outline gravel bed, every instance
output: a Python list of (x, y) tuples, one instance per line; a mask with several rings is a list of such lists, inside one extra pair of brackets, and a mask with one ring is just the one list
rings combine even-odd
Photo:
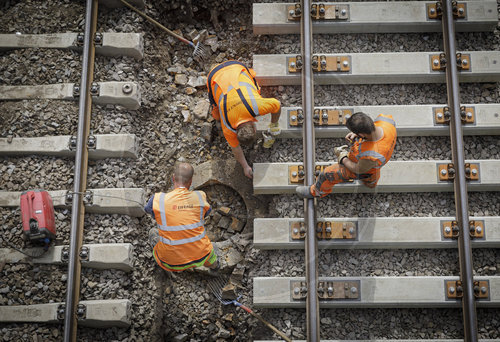
[[(168, 37), (128, 9), (99, 9), (98, 32), (144, 32), (145, 56), (142, 61), (126, 58), (97, 56), (94, 80), (99, 81), (131, 81), (140, 83), (142, 98), (141, 108), (133, 112), (118, 106), (93, 106), (91, 128), (94, 134), (131, 133), (139, 138), (140, 152), (137, 159), (103, 159), (89, 162), (88, 188), (125, 187), (144, 188), (147, 196), (171, 187), (170, 176), (174, 162), (180, 158), (195, 164), (218, 158), (233, 158), (224, 138), (214, 129), (211, 144), (200, 137), (200, 128), (206, 120), (206, 90), (195, 81), (206, 74), (211, 64), (233, 57), (251, 65), (253, 53), (299, 53), (299, 37), (294, 35), (274, 36), (253, 36), (250, 1), (237, 0), (214, 3), (218, 13), (207, 9), (208, 0), (200, 0), (194, 5), (192, 16), (183, 1), (148, 2), (145, 12), (171, 28), (186, 34), (194, 28), (217, 35), (219, 45), (202, 67), (191, 60), (191, 48)], [(147, 230), (155, 224), (150, 217), (135, 218), (119, 215), (86, 215), (84, 243), (132, 243), (135, 248), (135, 267), (133, 272), (82, 270), (82, 299), (127, 298), (132, 302), (132, 326), (128, 329), (78, 329), (80, 341), (244, 341), (273, 338), (273, 334), (245, 312), (232, 306), (221, 306), (207, 288), (207, 278), (197, 273), (186, 273), (170, 278), (156, 266), (147, 242)], [(322, 338), (359, 339), (462, 338), (460, 310), (434, 309), (337, 309), (321, 310)], [(425, 250), (322, 250), (319, 254), (319, 271), (321, 276), (449, 276), (459, 274), (457, 250)], [(417, 216), (454, 216), (454, 199), (451, 193), (386, 193), (380, 194), (339, 194), (319, 201), (318, 216), (328, 217)], [(44, 33), (84, 31), (84, 1), (52, 0), (43, 2), (7, 0), (0, 5), (0, 33)], [(44, 84), (79, 81), (81, 54), (72, 51), (23, 49), (0, 53), (0, 85)], [(71, 135), (76, 132), (78, 107), (77, 102), (38, 100), (0, 103), (4, 119), (0, 124), (0, 136), (33, 137), (47, 135)], [(446, 103), (446, 86), (441, 84), (408, 85), (338, 85), (315, 87), (315, 106), (442, 104)], [(64, 271), (51, 265), (0, 265), (0, 305), (27, 304), (63, 300), (66, 283)], [(19, 158), (0, 157), (0, 190), (16, 191), (37, 187), (51, 190), (72, 188), (73, 159), (35, 156)], [(441, 34), (355, 34), (315, 36), (313, 51), (343, 53), (437, 51), (442, 48)], [(241, 290), (243, 304), (252, 305), (252, 278), (266, 276), (304, 276), (304, 251), (260, 251), (250, 246), (243, 250), (245, 271)], [(449, 137), (399, 137), (392, 160), (430, 160), (451, 158)], [(0, 324), (0, 334), (4, 341), (61, 341), (62, 327), (42, 324)], [(302, 161), (301, 141), (280, 140), (268, 151), (259, 145), (244, 151), (251, 162), (279, 162)], [(297, 339), (306, 339), (305, 310), (257, 310), (276, 327)], [(465, 137), (465, 157), (472, 159), (500, 159), (500, 144), (497, 136)], [(500, 103), (499, 84), (463, 84), (461, 88), (461, 103)], [(20, 209), (0, 208), (1, 225), (0, 246), (5, 247), (7, 241), (21, 247)], [(492, 33), (457, 33), (458, 48), (462, 50), (499, 50), (499, 30)], [(500, 193), (472, 192), (469, 197), (470, 216), (499, 215)], [(272, 196), (268, 217), (303, 217), (302, 203), (294, 195)], [(474, 269), (477, 275), (500, 275), (500, 250), (474, 250)], [(499, 338), (499, 309), (479, 309), (479, 338)], [(213, 207), (230, 206), (240, 216), (245, 210), (235, 192), (217, 188), (207, 191)], [(286, 106), (301, 105), (300, 86), (264, 87), (263, 96), (276, 97)], [(69, 243), (70, 210), (56, 208), (58, 244)], [(316, 145), (316, 159), (322, 161), (332, 160), (332, 147), (343, 143), (342, 139), (320, 139)], [(211, 221), (207, 227), (216, 240), (226, 238)], [(218, 29), (215, 16), (223, 29)]]

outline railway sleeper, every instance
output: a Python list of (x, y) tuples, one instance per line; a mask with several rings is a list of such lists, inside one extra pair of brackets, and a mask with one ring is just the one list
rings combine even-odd
[[(447, 176), (452, 175), (448, 168), (451, 162), (442, 160), (422, 160), (420, 161), (390, 161), (383, 168), (378, 184), (376, 188), (369, 188), (364, 186), (357, 180), (347, 183), (338, 184), (333, 189), (333, 193), (348, 193), (401, 192), (432, 192), (453, 191), (453, 178), (443, 179), (443, 171)], [(276, 194), (295, 193), (295, 188), (303, 183), (304, 173), (302, 163), (254, 163), (253, 168), (254, 174), (253, 178), (254, 194)], [(500, 191), (500, 161), (494, 160), (472, 160), (465, 162), (470, 166), (465, 170), (468, 178), (468, 191)], [(316, 164), (317, 172), (331, 163), (321, 162)]]
[[(407, 83), (446, 83), (445, 71), (440, 69), (435, 70), (436, 56), (440, 56), (440, 52), (392, 52), (390, 53), (363, 53), (341, 54), (317, 54), (319, 63), (317, 68), (322, 68), (321, 60), (325, 59), (325, 66), (321, 71), (314, 71), (314, 85), (341, 84), (384, 84)], [(289, 85), (301, 85), (301, 71), (297, 64), (297, 55), (284, 54), (280, 55), (253, 55), (253, 67), (257, 75), (257, 79), (262, 86)], [(500, 51), (466, 51), (460, 53), (462, 63), (467, 60), (466, 65), (459, 70), (459, 82), (500, 82)]]
[[(131, 302), (127, 299), (117, 299), (115, 300), (96, 300), (80, 301), (79, 305), (77, 318), (79, 325), (96, 328), (117, 327), (127, 328), (131, 324)], [(17, 306), (0, 306), (0, 322), (7, 323), (35, 322), (38, 323), (54, 323), (59, 324), (63, 322), (64, 318), (64, 303), (51, 303), (49, 304), (21, 305)]]
[[(350, 115), (357, 112), (363, 112), (369, 115), (374, 119), (379, 113), (392, 115), (396, 123), (399, 136), (449, 136), (449, 125), (450, 109), (446, 105), (437, 104), (433, 105), (409, 105), (387, 106), (341, 106), (331, 107), (323, 106), (314, 108), (315, 124), (315, 138), (343, 138), (349, 131), (344, 125)], [(500, 118), (498, 114), (500, 110), (500, 104), (463, 104), (460, 109), (460, 114), (463, 118), (462, 123), (464, 135), (500, 135)], [(302, 138), (304, 117), (301, 107), (282, 107), (279, 124), (282, 130), (278, 138)], [(258, 117), (257, 132), (263, 132), (267, 130), (270, 122), (270, 115)]]
[[(104, 214), (118, 214), (127, 215), (135, 217), (139, 217), (144, 215), (144, 211), (143, 207), (145, 203), (145, 198), (144, 189), (140, 188), (104, 188), (89, 190), (83, 195), (87, 213)], [(70, 209), (73, 196), (71, 191), (67, 190), (57, 190), (55, 191), (48, 191), (52, 198), (54, 207), (59, 208)], [(0, 207), (18, 207), (20, 197), (22, 192), (14, 191), (15, 192), (0, 191)]]
[[(449, 295), (450, 288), (458, 281), (459, 277), (434, 277), (407, 276), (399, 277), (318, 277), (318, 284), (342, 284), (337, 290), (338, 285), (334, 286), (333, 292), (337, 291), (337, 298), (325, 299), (324, 291), (319, 291), (321, 295), (319, 302), (321, 308), (450, 308), (459, 308), (462, 300)], [(299, 285), (305, 283), (305, 278), (295, 277), (258, 277), (253, 279), (253, 303), (255, 307), (276, 308), (305, 308), (306, 304), (305, 298), (297, 295), (304, 291), (303, 286)], [(495, 275), (490, 277), (475, 277), (474, 280), (478, 286), (475, 290), (477, 308), (483, 308), (500, 307), (500, 277)]]
[[(82, 267), (98, 269), (118, 269), (127, 272), (132, 271), (134, 262), (133, 245), (129, 243), (109, 243), (105, 244), (86, 244), (81, 247), (84, 253), (80, 253), (80, 259)], [(24, 250), (25, 254), (9, 248), (0, 248), (0, 263), (28, 263), (41, 264), (64, 265), (68, 263), (69, 255), (69, 246), (53, 246), (39, 258), (29, 258), (26, 254), (30, 254), (31, 250), (29, 249)]]
[[(37, 99), (78, 100), (80, 93), (79, 84), (73, 83), (63, 83), (59, 84), (26, 86), (0, 86), (0, 100), (28, 100)], [(119, 105), (128, 109), (135, 110), (140, 107), (141, 100), (141, 96), (139, 84), (132, 82), (94, 82), (90, 90), (92, 97), (93, 104), (104, 105)]]
[[(317, 229), (318, 248), (323, 249), (414, 249), (457, 248), (456, 236), (449, 236), (454, 230), (452, 226), (455, 217), (354, 217), (352, 218), (318, 218)], [(303, 218), (255, 218), (254, 223), (254, 248), (263, 249), (304, 249), (304, 240), (306, 233)], [(469, 228), (473, 233), (470, 244), (474, 248), (500, 248), (500, 216), (495, 216), (479, 217), (471, 217)]]
[[(67, 157), (74, 156), (76, 147), (76, 137), (68, 136), (50, 136), (30, 138), (13, 138), (15, 137), (0, 138), (0, 155), (10, 156), (31, 155), (45, 155)], [(99, 134), (90, 136), (87, 144), (89, 157), (92, 159), (117, 158), (137, 158), (139, 148), (137, 137), (133, 134)]]
[[(436, 15), (435, 0), (433, 3), (418, 1), (407, 1), (397, 3), (375, 2), (349, 2), (340, 4), (329, 2), (323, 2), (313, 3), (310, 7), (323, 5), (323, 12), (320, 8), (313, 12), (312, 19), (312, 29), (314, 34), (343, 33), (390, 33), (419, 32), (442, 32), (441, 21)], [(253, 3), (253, 33), (257, 35), (266, 34), (300, 34), (300, 18), (303, 12), (310, 13), (310, 10), (300, 8), (297, 14), (297, 4), (283, 3)], [(498, 20), (497, 15), (497, 2), (492, 0), (479, 1), (458, 1), (457, 17), (455, 21), (456, 31), (460, 32), (479, 31), (492, 31), (496, 28)]]
[[(15, 34), (0, 34), (0, 51), (15, 49), (37, 48), (68, 49), (81, 51), (83, 47), (84, 36), (83, 33), (65, 33), (43, 34), (25, 34), (17, 33)], [(143, 52), (144, 48), (143, 35), (140, 33), (121, 33), (107, 32), (105, 33), (97, 33), (94, 39), (96, 54), (107, 56), (129, 56), (139, 60), (143, 58)]]

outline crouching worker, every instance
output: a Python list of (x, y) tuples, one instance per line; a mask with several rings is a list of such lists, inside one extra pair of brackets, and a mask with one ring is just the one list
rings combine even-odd
[(207, 87), (209, 94), (209, 99), (212, 106), (212, 116), (221, 123), (223, 133), (232, 150), (234, 157), (241, 165), (246, 176), (252, 179), (253, 173), (244, 155), (240, 145), (253, 145), (256, 139), (256, 128), (257, 116), (271, 113), (271, 121), (267, 134), (264, 132), (264, 147), (270, 148), (274, 142), (274, 137), (280, 134), (281, 130), (278, 123), (281, 109), (280, 103), (277, 99), (260, 97), (260, 88), (255, 78), (254, 70), (237, 61), (227, 61), (214, 67), (210, 72), (207, 78)]
[(213, 269), (218, 267), (217, 256), (210, 240), (206, 235), (204, 227), (204, 217), (209, 214), (211, 208), (206, 199), (206, 194), (202, 191), (190, 191), (189, 188), (191, 184), (194, 171), (193, 167), (187, 163), (180, 163), (175, 166), (174, 173), (172, 177), (174, 188), (170, 193), (156, 193), (149, 200), (144, 210), (151, 215), (158, 224), (158, 228), (152, 228), (149, 232), (149, 241), (154, 251), (154, 257), (159, 266), (168, 271), (178, 272), (195, 267), (203, 266)]
[(296, 188), (297, 195), (305, 198), (324, 197), (331, 193), (334, 185), (358, 179), (366, 186), (372, 188), (376, 186), (380, 176), (380, 170), (391, 158), (396, 142), (397, 136), (395, 123), (391, 115), (379, 115), (374, 121), (367, 115), (361, 112), (353, 114), (347, 121), (346, 126), (351, 132), (346, 135), (345, 139), (354, 145), (350, 148), (346, 145), (334, 148), (334, 152), (337, 157), (338, 163), (332, 165), (325, 168), (316, 179), (316, 183), (309, 187), (305, 186), (300, 186)]

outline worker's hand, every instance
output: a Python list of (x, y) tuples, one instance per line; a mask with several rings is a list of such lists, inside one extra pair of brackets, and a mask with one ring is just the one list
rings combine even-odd
[(281, 128), (279, 126), (279, 122), (273, 123), (272, 122), (269, 124), (268, 131), (272, 136), (276, 136), (280, 134), (281, 132)]
[(345, 139), (351, 143), (353, 143), (358, 136), (355, 133), (351, 132), (349, 133), (345, 136)]
[(349, 151), (349, 147), (346, 145), (342, 145), (342, 146), (334, 148), (334, 152), (337, 157), (338, 163), (341, 164), (342, 164), (342, 159), (348, 157)]
[(244, 168), (244, 172), (245, 176), (251, 179), (253, 178), (253, 172), (251, 167), (249, 166), (248, 166)]
[(263, 143), (263, 147), (267, 149), (273, 147), (271, 146), (275, 143), (275, 139), (274, 136), (268, 133), (264, 132), (262, 134), (264, 139)]

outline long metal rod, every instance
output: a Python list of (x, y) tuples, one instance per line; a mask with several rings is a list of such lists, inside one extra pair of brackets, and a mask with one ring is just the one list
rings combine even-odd
[[(313, 90), (314, 86), (311, 61), (312, 57), (312, 22), (309, 13), (310, 4), (309, 0), (302, 0), (301, 33), (301, 49), (303, 61), (302, 72), (302, 107), (304, 111), (303, 144), (305, 179), (305, 185), (310, 186), (315, 182), (315, 136), (313, 120), (314, 93)], [(306, 309), (307, 327), (307, 341), (312, 342), (320, 342), (319, 313), (319, 302), (317, 294), (318, 269), (317, 252), (317, 242), (315, 230), (316, 224), (315, 199), (304, 199), (305, 222), (307, 229), (305, 243), (305, 251), (307, 291)]]
[(465, 175), (465, 164), (462, 127), (460, 115), (460, 105), (459, 84), (456, 60), (455, 28), (451, 0), (443, 0), (443, 16), (442, 21), (443, 29), (444, 51), (447, 57), (446, 73), (447, 87), (447, 100), (452, 114), (450, 121), (450, 134), (452, 149), (452, 158), (456, 172), (454, 183), (455, 204), (456, 216), (460, 231), (458, 244), (459, 250), (460, 276), (463, 288), (462, 311), (463, 309), (464, 340), (468, 342), (478, 341), (476, 305), (473, 290), (472, 252), (468, 226), (469, 226), (468, 201), (466, 180)]
[(91, 107), (92, 104), (90, 92), (90, 87), (93, 80), (94, 59), (95, 53), (93, 39), (96, 30), (97, 14), (97, 0), (87, 0), (86, 6), (85, 27), (85, 37), (83, 51), (82, 74), (80, 86), (79, 113), (77, 140), (77, 146), (75, 160), (74, 183), (70, 239), (70, 246), (68, 268), (68, 273), (65, 316), (64, 327), (64, 342), (76, 341), (77, 323), (77, 306), (79, 301), (81, 264), (79, 258), (79, 253), (82, 243), (83, 237), (84, 215), (85, 213), (82, 193), (86, 192), (88, 157), (87, 144), (87, 140), (90, 127)]

